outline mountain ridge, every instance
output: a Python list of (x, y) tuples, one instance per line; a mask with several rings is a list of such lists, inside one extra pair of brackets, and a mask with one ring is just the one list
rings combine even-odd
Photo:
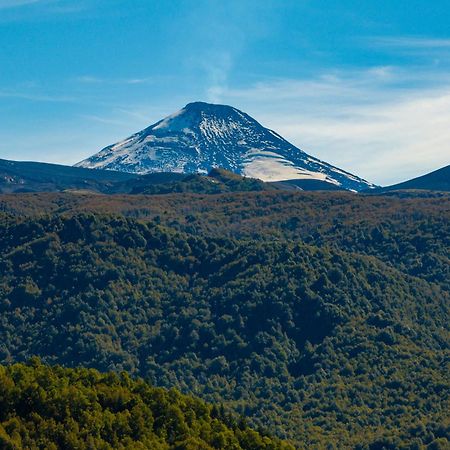
[(218, 105), (202, 102), (194, 102), (188, 104), (183, 108), (120, 142), (108, 146), (92, 156), (76, 164), (78, 167), (108, 169), (142, 174), (156, 172), (208, 173), (215, 166), (249, 177), (265, 181), (279, 181), (296, 179), (319, 180), (350, 190), (358, 191), (374, 187), (372, 183), (309, 155), (289, 142), (273, 130), (266, 128), (246, 113), (228, 105)]
[(393, 185), (377, 188), (370, 191), (369, 192), (376, 194), (400, 190), (426, 190), (447, 192), (450, 191), (450, 165), (448, 165), (433, 171)]

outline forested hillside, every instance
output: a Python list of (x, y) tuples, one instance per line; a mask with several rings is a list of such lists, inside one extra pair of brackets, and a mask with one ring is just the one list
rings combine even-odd
[(17, 364), (5, 367), (0, 366), (0, 448), (10, 450), (39, 448), (72, 450), (121, 448), (125, 449), (178, 450), (248, 449), (285, 450), (294, 449), (287, 444), (260, 434), (248, 428), (244, 419), (238, 419), (224, 412), (223, 408), (210, 406), (195, 398), (183, 395), (176, 391), (152, 387), (140, 380), (134, 381), (125, 373), (118, 375), (112, 373), (102, 374), (92, 369), (68, 369), (44, 366), (35, 359), (29, 365)]
[(81, 212), (116, 214), (162, 224), (181, 231), (202, 236), (220, 237), (224, 236), (241, 239), (302, 241), (313, 245), (331, 247), (349, 252), (375, 256), (384, 262), (406, 273), (439, 283), (450, 290), (450, 196), (407, 198), (367, 196), (344, 193), (248, 192), (241, 193), (214, 195), (193, 195), (189, 194), (142, 196), (112, 196), (61, 194), (39, 194), (7, 195), (0, 196), (0, 210), (15, 216), (50, 214), (73, 214)]
[[(38, 355), (48, 362), (120, 371), (147, 377), (153, 384), (174, 387), (222, 404), (250, 417), (251, 423), (294, 440), (298, 448), (439, 448), (449, 440), (448, 415), (448, 275), (448, 199), (365, 199), (347, 194), (266, 194), (215, 196), (213, 201), (201, 196), (127, 197), (17, 195), (15, 204), (5, 195), (0, 204), (9, 214), (2, 215), (0, 238), (0, 357), (5, 363)], [(110, 211), (113, 215), (92, 214), (85, 211)], [(190, 202), (191, 216), (185, 214), (184, 203)], [(44, 205), (49, 216), (41, 216), (38, 209)], [(118, 212), (146, 219), (119, 216)]]

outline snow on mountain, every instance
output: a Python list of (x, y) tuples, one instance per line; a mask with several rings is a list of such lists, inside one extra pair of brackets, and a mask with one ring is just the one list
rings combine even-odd
[(157, 172), (205, 173), (214, 167), (220, 167), (248, 177), (258, 178), (264, 181), (278, 181), (292, 179), (313, 179), (325, 181), (347, 189), (357, 191), (373, 187), (371, 183), (313, 157), (291, 144), (275, 132), (264, 127), (244, 112), (229, 106), (195, 102), (187, 105), (179, 111), (122, 141), (107, 147), (84, 161), (79, 162), (77, 166), (88, 168), (98, 168), (142, 174)]

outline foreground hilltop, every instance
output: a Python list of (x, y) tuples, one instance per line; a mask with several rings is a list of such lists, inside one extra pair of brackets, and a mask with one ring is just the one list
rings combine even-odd
[(292, 179), (313, 180), (325, 182), (345, 189), (359, 191), (374, 186), (369, 182), (309, 155), (287, 141), (277, 133), (264, 127), (249, 115), (231, 106), (194, 102), (162, 120), (118, 143), (109, 146), (76, 165), (80, 167), (114, 170), (141, 174), (157, 172), (207, 173), (216, 166), (248, 177), (260, 179), (264, 181), (276, 181)]
[(9, 366), (0, 366), (0, 449), (38, 448), (53, 449), (108, 449), (117, 448), (159, 450), (210, 450), (217, 449), (256, 450), (293, 450), (292, 446), (254, 431), (247, 427), (244, 419), (238, 420), (218, 406), (213, 407), (195, 398), (183, 395), (173, 389), (169, 391), (153, 387), (140, 380), (133, 380), (123, 372), (120, 376), (112, 373), (101, 374), (95, 370), (82, 368), (70, 369), (42, 365), (36, 358), (28, 364), (16, 364)]

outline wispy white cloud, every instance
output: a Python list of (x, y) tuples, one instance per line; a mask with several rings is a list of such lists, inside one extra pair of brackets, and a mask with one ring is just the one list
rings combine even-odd
[(0, 9), (14, 8), (38, 3), (42, 3), (44, 1), (40, 0), (0, 0)]
[(218, 51), (208, 55), (202, 63), (202, 67), (206, 73), (206, 80), (207, 86), (206, 93), (208, 101), (213, 102), (217, 101), (227, 89), (229, 73), (232, 67), (232, 58), (230, 52)]
[(97, 122), (102, 124), (113, 125), (124, 126), (128, 125), (128, 122), (122, 119), (122, 120), (118, 119), (115, 119), (111, 117), (107, 117), (89, 114), (81, 114), (79, 117), (88, 121), (93, 122)]
[(99, 84), (112, 85), (117, 84), (130, 85), (145, 84), (149, 84), (154, 82), (154, 77), (150, 77), (120, 78), (103, 78), (95, 76), (88, 75), (84, 75), (75, 78), (74, 81), (85, 84)]
[(51, 95), (39, 93), (35, 93), (26, 91), (16, 91), (0, 90), (0, 98), (12, 98), (35, 102), (77, 102), (80, 100), (75, 97), (68, 96), (62, 95)]
[(69, 0), (0, 0), (0, 10), (4, 11), (3, 15), (0, 19), (1, 22), (6, 21), (6, 22), (11, 21), (21, 20), (25, 18), (28, 20), (54, 15), (70, 15), (84, 12), (95, 7), (95, 2), (90, 0), (77, 0), (77, 2)]
[(367, 40), (363, 40), (363, 45), (382, 52), (409, 58), (416, 63), (420, 60), (429, 62), (434, 66), (448, 67), (450, 52), (450, 39), (446, 38), (437, 38), (410, 36), (398, 36), (396, 37), (375, 37)]
[(87, 75), (83, 75), (85, 76), (80, 76), (75, 78), (74, 80), (77, 82), (83, 83), (92, 84), (102, 83), (104, 80), (100, 78), (93, 76)]
[(417, 37), (399, 36), (397, 37), (376, 37), (371, 39), (371, 42), (376, 45), (383, 47), (400, 48), (432, 49), (450, 49), (450, 39), (444, 39), (424, 37)]
[(268, 127), (273, 128), (302, 149), (318, 157), (380, 184), (389, 184), (418, 175), (450, 163), (450, 77), (439, 76), (435, 79), (428, 73), (415, 73), (408, 78), (408, 72), (392, 67), (379, 67), (361, 71), (334, 72), (306, 80), (273, 80), (247, 88), (226, 90), (221, 94), (220, 101), (241, 107)]
[(146, 78), (132, 78), (126, 79), (123, 81), (127, 84), (145, 84), (154, 82), (152, 77), (148, 77)]

